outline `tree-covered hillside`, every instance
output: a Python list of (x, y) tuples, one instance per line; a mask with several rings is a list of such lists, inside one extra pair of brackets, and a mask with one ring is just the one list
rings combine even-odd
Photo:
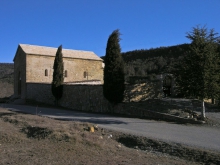
[(169, 72), (169, 70), (173, 64), (174, 63), (180, 59), (186, 54), (189, 49), (189, 44), (183, 44), (181, 45), (172, 46), (166, 47), (161, 47), (157, 48), (136, 50), (122, 53), (123, 58), (126, 64), (125, 67), (126, 76), (146, 76), (154, 74), (160, 74), (165, 72)]
[(0, 63), (0, 90), (1, 88), (0, 94), (0, 98), (7, 97), (12, 95), (14, 91), (13, 92), (14, 88), (13, 90), (14, 82), (14, 64), (10, 63)]
[(14, 64), (10, 63), (0, 63), (0, 82), (6, 82), (12, 84), (13, 84), (14, 80), (14, 73), (13, 75), (14, 71)]
[(129, 62), (134, 60), (137, 59), (155, 58), (163, 56), (165, 58), (174, 58), (178, 57), (182, 54), (189, 49), (189, 44), (183, 44), (179, 45), (165, 47), (161, 47), (148, 49), (132, 50), (134, 51), (123, 52), (122, 54), (124, 58), (125, 62)]

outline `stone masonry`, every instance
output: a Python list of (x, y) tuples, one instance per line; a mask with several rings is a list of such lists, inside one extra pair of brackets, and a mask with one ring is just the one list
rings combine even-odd
[[(104, 98), (102, 89), (102, 85), (75, 85), (64, 85), (63, 92), (63, 96), (59, 102), (60, 106), (76, 110), (90, 112), (109, 113), (113, 113), (117, 114), (130, 116), (135, 117), (147, 118), (164, 120), (171, 121), (175, 121), (183, 123), (194, 123), (198, 124), (200, 121), (191, 120), (183, 118), (181, 118), (171, 115), (160, 113), (135, 107), (129, 107), (122, 103), (117, 105), (112, 108), (111, 107), (108, 101)], [(55, 100), (51, 92), (51, 84), (33, 83), (27, 83), (27, 99), (31, 100), (35, 100), (35, 101), (53, 105)], [(138, 91), (137, 85), (135, 86), (131, 86), (127, 85), (125, 93), (132, 89), (135, 94), (132, 99), (132, 101), (140, 101), (139, 98), (143, 99), (150, 98), (160, 98), (161, 96), (159, 93), (151, 95), (144, 95), (144, 97), (139, 97), (143, 95), (142, 91)], [(144, 88), (142, 86), (147, 84), (140, 84), (140, 88)], [(126, 96), (124, 100), (129, 100)], [(136, 92), (133, 90), (137, 90)]]
[[(80, 85), (76, 84), (78, 85), (64, 85), (63, 91), (63, 95), (61, 99), (60, 101), (59, 99), (59, 105), (68, 108), (82, 111), (103, 112), (107, 112), (108, 110), (108, 101), (103, 97), (102, 90), (102, 85)], [(33, 83), (27, 83), (27, 94), (26, 99), (30, 100), (34, 100), (38, 102), (54, 105), (55, 98), (52, 94), (51, 89), (51, 84)]]
[[(41, 83), (43, 84), (48, 83), (52, 83), (53, 71), (53, 66), (56, 52), (57, 48), (48, 47), (31, 45), (20, 44), (17, 49), (14, 59), (14, 96), (19, 98), (26, 99), (27, 93), (30, 93), (28, 86), (27, 88), (27, 83)], [(87, 84), (92, 83), (96, 83), (103, 84), (103, 60), (96, 55), (92, 52), (75, 50), (63, 49), (62, 51), (63, 55), (64, 69), (64, 84), (72, 84), (80, 82)]]
[[(104, 98), (103, 93), (103, 89), (102, 85), (80, 84), (65, 84), (63, 90), (63, 95), (59, 102), (60, 105), (67, 108), (83, 111), (102, 112), (109, 112), (109, 102)], [(142, 101), (146, 100), (150, 98), (159, 98), (161, 97), (161, 93), (159, 91), (155, 93), (155, 88), (159, 85), (153, 85), (152, 83), (148, 84), (146, 83), (142, 83), (140, 84), (130, 85), (126, 85), (125, 95), (124, 102), (133, 101), (135, 102)], [(26, 99), (33, 100), (44, 103), (54, 105), (55, 98), (53, 96), (51, 90), (51, 84), (35, 83), (27, 83), (27, 94)], [(127, 94), (130, 93), (130, 95)]]

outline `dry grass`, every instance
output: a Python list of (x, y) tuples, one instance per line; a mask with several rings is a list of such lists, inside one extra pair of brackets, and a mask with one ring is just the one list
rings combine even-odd
[[(0, 165), (11, 164), (16, 164), (20, 165), (31, 164), (47, 164), (45, 165), (54, 164), (84, 164), (88, 165), (103, 164), (133, 164), (175, 164), (179, 165), (188, 164), (200, 164), (195, 162), (183, 159), (176, 156), (171, 156), (167, 153), (159, 152), (153, 152), (152, 148), (154, 143), (150, 143), (149, 138), (144, 150), (139, 149), (140, 141), (147, 140), (141, 137), (136, 137), (116, 132), (99, 128), (93, 133), (89, 132), (88, 129), (93, 124), (67, 121), (61, 121), (35, 115), (24, 114), (12, 112), (0, 107)], [(133, 144), (134, 140), (138, 142)], [(151, 147), (151, 150), (146, 149)]]

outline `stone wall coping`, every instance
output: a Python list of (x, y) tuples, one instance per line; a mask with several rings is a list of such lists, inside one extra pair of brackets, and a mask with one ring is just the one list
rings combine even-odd
[[(62, 85), (67, 86), (101, 86), (104, 84), (65, 84), (65, 83)], [(51, 83), (45, 83), (41, 82), (43, 83), (35, 82), (26, 82), (26, 84), (38, 84), (47, 85), (51, 85)]]

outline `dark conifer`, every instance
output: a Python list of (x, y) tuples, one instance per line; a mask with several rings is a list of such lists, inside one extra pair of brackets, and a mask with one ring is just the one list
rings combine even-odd
[(64, 66), (63, 68), (62, 48), (62, 45), (60, 45), (57, 50), (54, 62), (53, 69), (54, 69), (53, 74), (52, 89), (52, 93), (56, 100), (56, 104), (58, 100), (62, 97), (63, 91), (63, 79), (64, 81), (63, 75)]
[(116, 104), (122, 102), (124, 97), (125, 84), (124, 83), (124, 62), (121, 56), (121, 52), (120, 43), (119, 45), (120, 37), (119, 39), (120, 34), (119, 30), (116, 30), (112, 32), (112, 33), (109, 37), (107, 42), (106, 53), (104, 62), (105, 62), (104, 74), (104, 78), (103, 93), (106, 99), (110, 101), (112, 104)]
[(204, 99), (211, 99), (219, 97), (220, 85), (220, 75), (219, 58), (217, 41), (219, 38), (212, 28), (209, 32), (205, 26), (201, 28), (197, 26), (197, 27), (193, 28), (192, 32), (188, 33), (186, 37), (192, 41), (190, 47), (189, 51), (186, 55), (184, 59), (177, 68), (177, 72), (175, 74), (177, 84), (179, 87), (180, 91), (184, 96), (192, 98), (199, 98), (202, 102), (202, 109), (201, 113), (203, 118), (205, 118), (205, 114)]

